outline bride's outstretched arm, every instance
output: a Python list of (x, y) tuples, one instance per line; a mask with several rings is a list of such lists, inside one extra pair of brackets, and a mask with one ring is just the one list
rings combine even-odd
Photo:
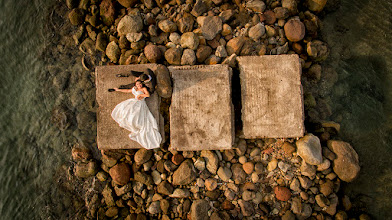
[(132, 91), (132, 89), (124, 89), (114, 88), (115, 91), (126, 93), (131, 93)]

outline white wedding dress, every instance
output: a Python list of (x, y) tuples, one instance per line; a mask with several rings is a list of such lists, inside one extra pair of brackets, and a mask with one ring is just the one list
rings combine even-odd
[(144, 92), (138, 91), (133, 87), (132, 92), (135, 98), (131, 98), (124, 101), (118, 104), (113, 110), (111, 115), (114, 120), (118, 123), (120, 127), (124, 128), (130, 131), (129, 138), (137, 142), (142, 146), (147, 149), (159, 148), (162, 138), (159, 132), (156, 120), (155, 119), (149, 109), (144, 98), (141, 100), (137, 100), (136, 97)]

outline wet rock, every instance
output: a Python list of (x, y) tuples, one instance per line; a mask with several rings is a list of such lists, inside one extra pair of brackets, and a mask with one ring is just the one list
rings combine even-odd
[(120, 57), (121, 53), (119, 46), (117, 45), (115, 41), (113, 41), (108, 44), (105, 52), (107, 57), (113, 62), (115, 63), (118, 62)]
[(148, 208), (148, 212), (152, 215), (155, 215), (161, 212), (160, 203), (160, 201), (154, 201), (156, 202), (152, 202)]
[(95, 53), (95, 48), (94, 41), (93, 41), (89, 38), (86, 39), (80, 44), (79, 49), (81, 51), (85, 54), (89, 54), (92, 55)]
[(78, 161), (87, 160), (91, 158), (92, 157), (91, 152), (88, 148), (84, 147), (81, 147), (77, 145), (72, 148), (72, 157), (74, 161)]
[(84, 21), (84, 13), (82, 9), (76, 8), (72, 10), (71, 11), (68, 15), (69, 20), (72, 25), (81, 25)]
[(208, 7), (205, 1), (203, 0), (197, 0), (191, 12), (192, 15), (196, 17), (197, 17), (208, 11)]
[(128, 183), (130, 179), (131, 174), (131, 170), (127, 163), (121, 163), (116, 165), (109, 170), (109, 173), (114, 182), (119, 185), (124, 185)]
[(197, 50), (196, 54), (197, 60), (197, 62), (202, 63), (209, 57), (212, 52), (212, 51), (211, 47), (203, 45), (200, 45)]
[(318, 165), (322, 163), (322, 152), (321, 145), (320, 141), (318, 137), (313, 135), (314, 134), (308, 134), (296, 142), (297, 150), (298, 155), (305, 161), (309, 164), (314, 165)]
[(188, 13), (184, 13), (182, 17), (179, 19), (178, 24), (178, 28), (181, 33), (191, 32), (193, 29), (194, 21), (194, 17), (192, 15)]
[(144, 53), (146, 57), (149, 61), (149, 62), (153, 63), (157, 63), (162, 57), (162, 55), (161, 51), (158, 46), (149, 44), (151, 45), (147, 45), (144, 49)]
[(118, 1), (122, 6), (126, 8), (133, 7), (137, 2), (137, 0), (118, 0)]
[(95, 47), (98, 50), (104, 52), (106, 50), (107, 44), (108, 44), (106, 35), (104, 33), (100, 32), (101, 33), (98, 33), (96, 42)]
[(77, 7), (79, 2), (79, 0), (66, 0), (66, 4), (69, 9), (72, 9)]
[(134, 160), (137, 165), (141, 165), (147, 162), (152, 157), (153, 153), (153, 151), (151, 150), (149, 150), (142, 148), (140, 149), (136, 152), (134, 156)]
[(352, 208), (352, 204), (349, 197), (346, 195), (344, 196), (343, 196), (342, 200), (342, 204), (346, 211), (348, 211)]
[(190, 197), (190, 193), (188, 189), (175, 189), (173, 193), (169, 196), (171, 197), (174, 198), (185, 198)]
[(265, 33), (265, 28), (263, 24), (261, 23), (259, 23), (249, 29), (249, 34), (248, 32), (249, 37), (253, 39), (254, 41), (258, 41)]
[(194, 50), (190, 49), (185, 49), (183, 52), (183, 54), (181, 58), (181, 65), (195, 65), (196, 63), (196, 56)]
[(310, 178), (313, 178), (315, 176), (316, 172), (316, 167), (313, 165), (311, 165), (307, 163), (304, 161), (303, 160), (300, 168), (301, 174)]
[(253, 205), (249, 202), (245, 201), (241, 199), (237, 201), (239, 202), (238, 203), (241, 209), (243, 216), (252, 216), (254, 213), (254, 209)]
[(182, 53), (180, 49), (176, 48), (171, 48), (167, 50), (166, 50), (165, 54), (165, 58), (169, 64), (174, 65), (180, 65), (181, 63), (181, 59)]
[(217, 156), (213, 151), (203, 150), (201, 153), (201, 157), (204, 157), (206, 162), (206, 167), (209, 172), (213, 174), (216, 174), (217, 171), (219, 166), (218, 167), (219, 160)]
[(304, 38), (305, 34), (305, 25), (298, 19), (290, 19), (289, 22), (288, 20), (284, 26), (284, 29), (286, 37), (289, 41), (296, 42), (300, 41)]
[(277, 19), (285, 19), (289, 17), (289, 10), (287, 8), (283, 7), (276, 7), (274, 10), (275, 15)]
[(158, 26), (163, 32), (170, 33), (175, 32), (177, 29), (177, 25), (173, 22), (167, 19), (162, 21), (161, 20), (158, 24)]
[(94, 161), (90, 161), (86, 163), (82, 162), (79, 162), (75, 167), (75, 175), (82, 178), (87, 178), (93, 176), (98, 172), (98, 168), (99, 168), (96, 162)]
[(205, 187), (208, 191), (212, 191), (216, 189), (217, 185), (217, 180), (213, 178), (209, 178), (205, 180)]
[(232, 177), (235, 183), (237, 184), (241, 184), (245, 181), (246, 175), (246, 174), (242, 168), (242, 165), (240, 164), (233, 164), (231, 168), (232, 174), (233, 174)]
[(307, 52), (310, 57), (316, 61), (323, 61), (327, 58), (329, 54), (329, 50), (327, 44), (319, 40), (313, 40), (315, 41), (308, 42), (307, 45)]
[(166, 66), (162, 65), (158, 65), (157, 69), (156, 69), (155, 73), (157, 80), (157, 85), (156, 90), (159, 96), (163, 97), (164, 98), (170, 98), (172, 94), (172, 86), (171, 79), (169, 71)]
[(232, 176), (232, 173), (230, 169), (226, 167), (220, 167), (217, 172), (218, 175), (221, 180), (225, 182), (228, 182)]
[(207, 220), (209, 219), (208, 215), (208, 211), (210, 207), (207, 201), (205, 200), (200, 199), (198, 200), (194, 200), (191, 206), (190, 216), (192, 220)]
[(274, 188), (274, 192), (277, 199), (281, 201), (288, 201), (291, 197), (291, 193), (289, 189), (285, 187), (281, 186), (277, 186)]
[(333, 162), (333, 169), (340, 179), (346, 182), (350, 182), (354, 180), (358, 175), (360, 170), (358, 154), (356, 152), (349, 143), (341, 141), (331, 140), (330, 139), (327, 143), (329, 149), (333, 151), (336, 155), (337, 156), (335, 160)]
[(222, 20), (217, 16), (207, 16), (204, 20), (201, 29), (202, 34), (206, 40), (213, 40), (216, 36), (217, 34), (221, 33), (222, 29)]
[(180, 43), (183, 48), (188, 48), (194, 50), (196, 50), (198, 48), (199, 44), (199, 38), (195, 33), (191, 32), (185, 32), (181, 37)]
[(113, 1), (109, 0), (103, 0), (99, 6), (100, 10), (100, 14), (102, 22), (107, 26), (111, 26), (114, 22), (115, 18), (115, 9)]
[(191, 160), (188, 159), (184, 161), (174, 173), (173, 176), (173, 185), (186, 185), (192, 182), (196, 179), (196, 174), (195, 169)]
[(228, 41), (226, 47), (226, 48), (228, 55), (231, 55), (235, 53), (237, 55), (239, 55), (243, 46), (245, 42), (245, 38), (241, 36), (234, 38)]
[(171, 195), (173, 192), (173, 186), (169, 183), (166, 181), (164, 181), (159, 184), (157, 188), (157, 192), (164, 195)]
[(117, 26), (117, 31), (119, 36), (128, 34), (129, 33), (135, 33), (140, 32), (143, 28), (143, 23), (142, 18), (138, 15), (127, 15), (122, 18)]
[(264, 11), (266, 8), (266, 6), (264, 2), (260, 0), (251, 0), (253, 1), (249, 1), (246, 3), (246, 7), (254, 12), (260, 13), (264, 12)]
[(306, 0), (306, 4), (309, 10), (313, 11), (314, 12), (321, 12), (325, 6), (327, 2), (327, 0)]

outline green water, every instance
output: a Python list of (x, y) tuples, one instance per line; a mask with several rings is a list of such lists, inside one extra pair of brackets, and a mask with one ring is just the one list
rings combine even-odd
[[(54, 0), (34, 0), (30, 1), (14, 0), (2, 0), (0, 4), (0, 89), (0, 129), (0, 207), (1, 219), (64, 219), (73, 218), (77, 194), (72, 197), (64, 187), (64, 179), (57, 177), (67, 172), (60, 167), (64, 164), (71, 165), (70, 148), (75, 141), (93, 140), (94, 132), (87, 129), (94, 128), (94, 120), (90, 124), (78, 125), (75, 118), (68, 129), (61, 131), (50, 122), (52, 109), (60, 103), (69, 106), (74, 118), (81, 113), (90, 117), (94, 114), (94, 90), (91, 77), (82, 70), (76, 47), (73, 54), (61, 54), (65, 46), (58, 44), (60, 34), (70, 34), (62, 31), (65, 18), (56, 14), (56, 6), (62, 2)], [(356, 1), (343, 0), (340, 8), (324, 18), (322, 37), (332, 49), (330, 57), (325, 64), (329, 74), (337, 77), (336, 83), (332, 84), (327, 80), (321, 82), (318, 95), (331, 105), (332, 115), (327, 118), (341, 123), (341, 137), (352, 144), (359, 154), (362, 169), (359, 178), (352, 183), (344, 187), (354, 203), (378, 219), (389, 219), (392, 214), (392, 159), (392, 137), (392, 49), (391, 37), (392, 23), (392, 1), (373, 0), (369, 1), (362, 0)]]

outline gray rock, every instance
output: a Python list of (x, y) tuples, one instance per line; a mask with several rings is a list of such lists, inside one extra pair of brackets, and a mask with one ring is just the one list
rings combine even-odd
[(126, 34), (126, 38), (129, 42), (133, 43), (131, 42), (137, 42), (141, 40), (143, 36), (143, 34), (141, 33), (128, 33)]
[(181, 58), (181, 65), (195, 65), (196, 63), (196, 56), (194, 50), (190, 49), (185, 49), (183, 52), (183, 54)]
[(216, 35), (220, 33), (222, 30), (222, 26), (223, 24), (221, 19), (217, 16), (207, 16), (204, 20), (204, 21), (201, 28), (202, 35), (204, 36), (206, 40), (210, 40), (214, 39)]
[(333, 169), (340, 179), (346, 182), (350, 182), (354, 180), (358, 175), (360, 170), (358, 154), (356, 152), (349, 143), (341, 141), (331, 140), (330, 139), (327, 143), (329, 149), (333, 151), (336, 155), (336, 159), (333, 162)]
[(232, 177), (235, 183), (237, 184), (241, 184), (245, 181), (246, 175), (246, 174), (243, 169), (241, 164), (233, 164), (231, 167), (232, 172), (233, 176)]
[(213, 174), (216, 174), (217, 171), (219, 166), (219, 160), (216, 154), (212, 151), (207, 150), (203, 150), (201, 153), (201, 157), (204, 157), (206, 162), (206, 167), (209, 172)]
[(216, 50), (215, 55), (218, 57), (224, 58), (228, 56), (226, 55), (228, 55), (226, 50), (224, 46), (220, 45), (221, 46), (218, 46)]
[(181, 47), (186, 48), (193, 49), (191, 50), (196, 50), (198, 48), (199, 44), (199, 38), (195, 33), (191, 32), (185, 32), (181, 37), (180, 44), (181, 42)]
[(232, 173), (230, 169), (226, 167), (220, 167), (217, 172), (218, 175), (221, 180), (225, 182), (229, 182), (230, 178), (232, 177)]
[(208, 210), (211, 208), (206, 200), (198, 199), (200, 200), (194, 200), (191, 206), (191, 209), (190, 216), (192, 220), (208, 220), (209, 218), (208, 214)]
[(196, 179), (196, 172), (192, 162), (190, 159), (188, 159), (181, 163), (181, 164), (178, 169), (174, 172), (173, 177), (173, 182), (171, 182), (175, 185), (186, 185), (190, 183), (194, 180)]
[(158, 24), (158, 27), (164, 32), (168, 33), (175, 32), (177, 29), (177, 25), (173, 22), (167, 19), (162, 21), (161, 20)]
[(296, 178), (294, 178), (290, 185), (290, 189), (293, 191), (298, 192), (300, 191), (300, 183), (298, 179)]
[(154, 201), (156, 202), (152, 202), (148, 208), (148, 212), (153, 215), (155, 215), (161, 212), (160, 203), (160, 201)]
[(252, 216), (254, 213), (254, 209), (253, 205), (249, 202), (245, 201), (241, 199), (237, 201), (239, 202), (238, 203), (241, 209), (243, 216)]
[(143, 28), (143, 23), (142, 18), (138, 15), (127, 15), (122, 18), (117, 26), (117, 31), (120, 36), (123, 35), (125, 35), (129, 33), (135, 33), (140, 32)]
[(312, 134), (308, 134), (296, 142), (297, 150), (298, 155), (305, 161), (309, 164), (313, 165), (317, 165), (322, 163), (322, 153), (321, 144), (319, 138), (315, 136)]
[(106, 52), (106, 56), (113, 62), (115, 63), (118, 62), (120, 57), (121, 53), (119, 46), (117, 45), (115, 41), (113, 41), (108, 44), (108, 45), (105, 52)]
[(308, 177), (304, 177), (300, 176), (299, 178), (298, 176), (301, 186), (303, 187), (301, 188), (308, 189), (313, 185), (311, 184), (313, 183)]
[(253, 39), (254, 41), (258, 41), (265, 33), (265, 28), (263, 24), (261, 23), (259, 23), (250, 28), (248, 33), (249, 37)]

